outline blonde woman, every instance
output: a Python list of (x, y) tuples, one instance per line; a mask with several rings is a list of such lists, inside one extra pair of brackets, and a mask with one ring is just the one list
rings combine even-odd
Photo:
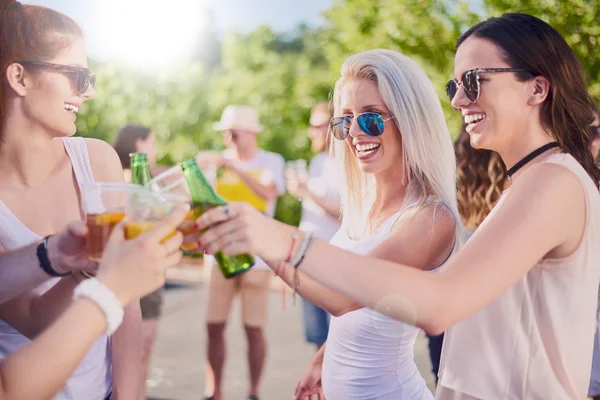
[[(431, 275), (440, 269), (460, 241), (462, 228), (457, 212), (455, 184), (455, 156), (440, 102), (428, 78), (415, 62), (399, 53), (387, 50), (373, 50), (351, 56), (345, 62), (334, 91), (334, 117), (330, 124), (331, 133), (335, 136), (334, 153), (342, 173), (342, 226), (330, 242), (345, 251), (410, 265)], [(270, 266), (303, 297), (333, 315), (325, 348), (318, 353), (313, 363), (315, 369), (322, 367), (323, 392), (327, 399), (409, 399), (420, 400), (433, 398), (413, 361), (413, 345), (419, 329), (413, 325), (397, 321), (379, 312), (373, 307), (366, 307), (300, 273), (298, 286), (290, 269), (271, 262)], [(220, 246), (219, 235), (231, 242), (223, 250), (228, 251), (248, 234), (264, 240), (269, 233), (262, 228), (264, 218), (258, 213), (252, 213), (252, 220), (239, 229), (235, 219), (203, 235), (201, 243), (210, 253)], [(285, 252), (290, 250), (290, 241), (273, 240), (272, 244)], [(342, 272), (347, 261), (343, 257), (328, 262), (337, 264)], [(366, 275), (371, 275), (369, 262), (361, 266)], [(208, 220), (223, 214), (222, 210), (208, 215)], [(297, 398), (304, 398), (309, 392), (296, 393)]]

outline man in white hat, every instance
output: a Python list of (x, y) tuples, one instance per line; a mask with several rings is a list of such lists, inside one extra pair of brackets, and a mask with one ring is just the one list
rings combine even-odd
[[(272, 274), (264, 261), (257, 257), (254, 267), (247, 272), (231, 279), (225, 279), (218, 269), (212, 268), (214, 261), (211, 257), (207, 257), (206, 264), (211, 266), (207, 303), (207, 353), (208, 361), (205, 390), (205, 399), (218, 400), (222, 398), (222, 373), (225, 356), (225, 345), (224, 330), (234, 295), (240, 291), (241, 297), (242, 317), (248, 342), (248, 357), (250, 374), (249, 400), (258, 400), (259, 384), (266, 356), (266, 341), (263, 331), (266, 322), (268, 301), (268, 288)], [(217, 162), (219, 168), (216, 177), (216, 191), (228, 201), (240, 201), (247, 202), (267, 215), (273, 216), (277, 197), (285, 192), (284, 168), (285, 162), (282, 156), (260, 149), (257, 142), (257, 135), (261, 130), (258, 115), (253, 108), (246, 106), (228, 106), (223, 112), (221, 119), (214, 127), (223, 133), (223, 141), (227, 147)]]

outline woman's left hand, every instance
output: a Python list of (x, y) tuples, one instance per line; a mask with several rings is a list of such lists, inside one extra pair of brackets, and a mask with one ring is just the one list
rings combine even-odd
[(199, 238), (200, 247), (209, 254), (214, 254), (221, 249), (225, 255), (250, 254), (255, 254), (266, 260), (273, 261), (285, 260), (288, 255), (293, 233), (295, 228), (265, 216), (246, 203), (229, 203), (228, 205), (217, 207), (206, 212), (199, 217), (197, 224), (200, 231), (207, 229)]

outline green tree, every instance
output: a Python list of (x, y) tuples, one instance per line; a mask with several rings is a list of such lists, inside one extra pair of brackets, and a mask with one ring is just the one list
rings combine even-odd
[(600, 3), (596, 0), (484, 0), (486, 14), (492, 16), (498, 16), (506, 12), (522, 12), (537, 16), (551, 25), (560, 32), (578, 56), (588, 76), (590, 94), (595, 97), (598, 102), (600, 98)]

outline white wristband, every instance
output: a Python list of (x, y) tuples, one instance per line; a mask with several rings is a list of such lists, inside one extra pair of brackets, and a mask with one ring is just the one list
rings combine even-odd
[(75, 289), (73, 295), (73, 299), (75, 300), (81, 297), (85, 297), (95, 302), (104, 313), (107, 321), (107, 325), (106, 334), (110, 336), (114, 333), (123, 321), (124, 311), (119, 300), (111, 289), (93, 277), (92, 279), (87, 279), (79, 284)]

